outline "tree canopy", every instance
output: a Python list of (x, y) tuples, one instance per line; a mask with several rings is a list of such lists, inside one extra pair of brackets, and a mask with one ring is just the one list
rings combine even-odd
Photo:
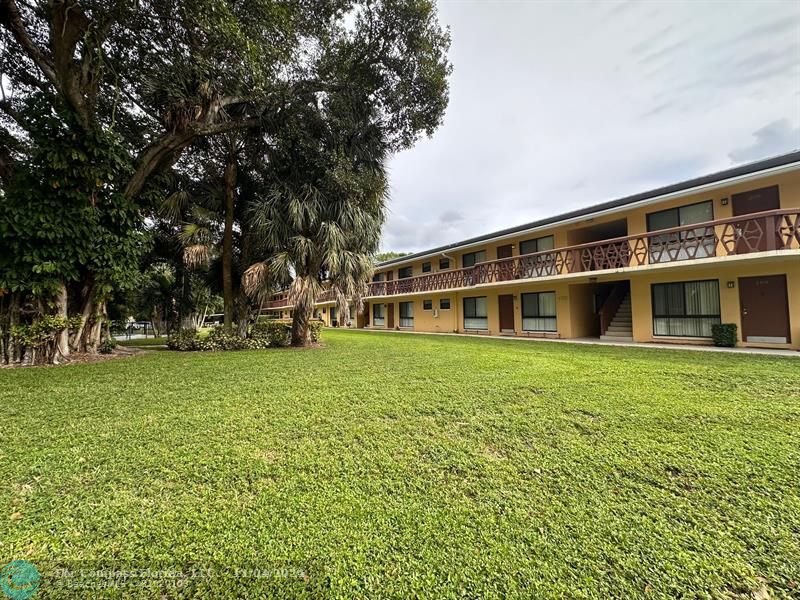
[[(71, 346), (84, 351), (97, 346), (105, 315), (105, 303), (112, 294), (135, 284), (137, 264), (153, 238), (145, 234), (165, 219), (161, 211), (167, 199), (181, 193), (187, 203), (170, 227), (181, 230), (181, 245), (199, 247), (186, 232), (193, 224), (188, 203), (203, 208), (197, 190), (215, 187), (226, 206), (205, 215), (208, 226), (222, 235), (205, 239), (207, 248), (219, 241), (226, 314), (231, 314), (238, 278), (248, 267), (270, 260), (299, 238), (291, 226), (283, 231), (295, 241), (258, 240), (248, 233), (256, 209), (278, 199), (277, 189), (290, 190), (323, 230), (334, 231), (327, 223), (338, 214), (340, 235), (352, 237), (356, 223), (338, 209), (344, 201), (355, 207), (369, 194), (376, 203), (370, 231), (359, 230), (364, 243), (352, 255), (359, 264), (374, 253), (383, 218), (383, 174), (375, 165), (391, 153), (405, 149), (440, 125), (448, 101), (449, 34), (440, 27), (432, 0), (137, 0), (0, 0), (0, 210), (0, 232), (8, 249), (0, 263), (0, 351), (8, 361), (11, 328), (49, 312), (81, 315), (80, 325), (70, 334)], [(316, 200), (302, 192), (290, 170), (314, 162), (304, 184), (321, 191)], [(370, 178), (365, 173), (363, 152), (372, 152)], [(329, 255), (324, 265), (333, 275), (338, 260)], [(355, 292), (353, 281), (342, 288), (347, 295)], [(350, 270), (353, 277), (364, 277), (365, 269)]]

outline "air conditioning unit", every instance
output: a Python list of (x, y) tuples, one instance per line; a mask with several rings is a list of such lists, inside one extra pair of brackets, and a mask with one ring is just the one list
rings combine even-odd
[(439, 314), (439, 309), (433, 309), (433, 316), (434, 318), (438, 318)]

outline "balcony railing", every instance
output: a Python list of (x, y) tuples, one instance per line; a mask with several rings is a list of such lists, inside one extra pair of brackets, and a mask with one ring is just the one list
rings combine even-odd
[(278, 308), (291, 306), (291, 302), (287, 299), (279, 299), (277, 300), (273, 300), (264, 302), (261, 306), (262, 310)]
[(800, 249), (800, 209), (768, 211), (651, 232), (479, 263), (471, 267), (445, 271), (392, 281), (370, 282), (368, 296), (386, 296), (464, 288), (476, 285), (631, 267), (723, 256), (740, 255), (767, 251)]
[[(291, 307), (293, 303), (287, 298), (267, 301), (262, 304), (262, 310)], [(327, 290), (317, 297), (316, 301), (317, 303), (333, 301), (335, 298), (332, 290)]]

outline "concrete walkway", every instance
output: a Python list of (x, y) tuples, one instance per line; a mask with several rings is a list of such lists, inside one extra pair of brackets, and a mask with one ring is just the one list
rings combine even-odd
[(795, 350), (739, 347), (733, 348), (719, 347), (711, 345), (696, 345), (688, 344), (625, 342), (604, 341), (597, 338), (585, 338), (563, 339), (494, 335), (472, 334), (441, 332), (442, 333), (378, 329), (351, 329), (351, 331), (360, 331), (376, 333), (392, 333), (418, 335), (447, 336), (488, 339), (512, 340), (526, 342), (583, 344), (653, 349), (684, 350), (704, 352), (725, 352), (730, 353), (800, 358), (800, 351)]

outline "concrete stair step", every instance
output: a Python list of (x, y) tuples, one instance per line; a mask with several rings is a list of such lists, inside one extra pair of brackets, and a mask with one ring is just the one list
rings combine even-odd
[(600, 340), (612, 342), (633, 342), (632, 329), (632, 310), (630, 294), (628, 294), (620, 304), (605, 334), (600, 336)]
[(616, 342), (633, 342), (633, 336), (612, 336), (604, 335), (599, 338), (603, 341)]

